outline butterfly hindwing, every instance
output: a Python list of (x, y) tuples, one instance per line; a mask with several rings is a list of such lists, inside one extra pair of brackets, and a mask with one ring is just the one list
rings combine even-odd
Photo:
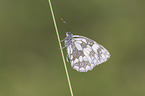
[(101, 45), (95, 42), (95, 41), (83, 36), (75, 35), (74, 35), (69, 32), (66, 33), (67, 36), (65, 40), (65, 44), (67, 47), (67, 61), (70, 61), (71, 63), (71, 67), (72, 65), (73, 69), (77, 70), (79, 72), (87, 72), (88, 70), (92, 70), (95, 66), (100, 64), (106, 61), (110, 58), (110, 53)]

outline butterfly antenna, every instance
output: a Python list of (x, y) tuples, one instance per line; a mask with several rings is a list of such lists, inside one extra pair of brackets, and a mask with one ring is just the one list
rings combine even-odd
[(69, 32), (70, 32), (70, 30), (67, 24), (62, 17), (61, 19), (66, 26)]

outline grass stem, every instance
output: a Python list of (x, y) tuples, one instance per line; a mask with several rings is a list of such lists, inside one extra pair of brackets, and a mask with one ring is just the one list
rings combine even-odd
[(73, 96), (73, 92), (70, 80), (69, 75), (66, 64), (63, 52), (61, 44), (58, 30), (57, 25), (55, 19), (55, 17), (53, 11), (52, 5), (50, 0), (48, 0), (48, 1), (50, 8), (52, 16), (52, 17), (54, 24), (56, 32), (56, 33), (58, 40), (60, 48), (60, 50), (61, 52), (64, 65), (66, 75), (69, 86), (70, 91), (71, 95), (72, 96)]

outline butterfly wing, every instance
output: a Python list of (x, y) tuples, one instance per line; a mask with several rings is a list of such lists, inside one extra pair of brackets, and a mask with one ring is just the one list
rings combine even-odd
[(78, 71), (79, 72), (87, 72), (88, 70), (92, 70), (95, 66), (100, 64), (106, 61), (110, 58), (110, 53), (101, 45), (90, 39), (86, 37), (77, 35), (73, 35), (73, 39), (71, 44), (68, 46), (67, 47), (67, 54), (69, 59), (71, 63), (72, 68)]

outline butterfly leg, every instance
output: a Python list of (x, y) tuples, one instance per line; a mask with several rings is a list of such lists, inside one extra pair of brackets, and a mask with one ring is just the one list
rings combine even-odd
[(59, 42), (62, 42), (66, 39), (64, 39)]
[[(66, 44), (62, 49), (66, 48), (67, 46)], [(60, 51), (60, 48), (59, 49)]]
[(66, 48), (67, 46), (66, 44), (62, 49)]
[(65, 41), (67, 37), (65, 38), (64, 39), (59, 42), (61, 42)]

